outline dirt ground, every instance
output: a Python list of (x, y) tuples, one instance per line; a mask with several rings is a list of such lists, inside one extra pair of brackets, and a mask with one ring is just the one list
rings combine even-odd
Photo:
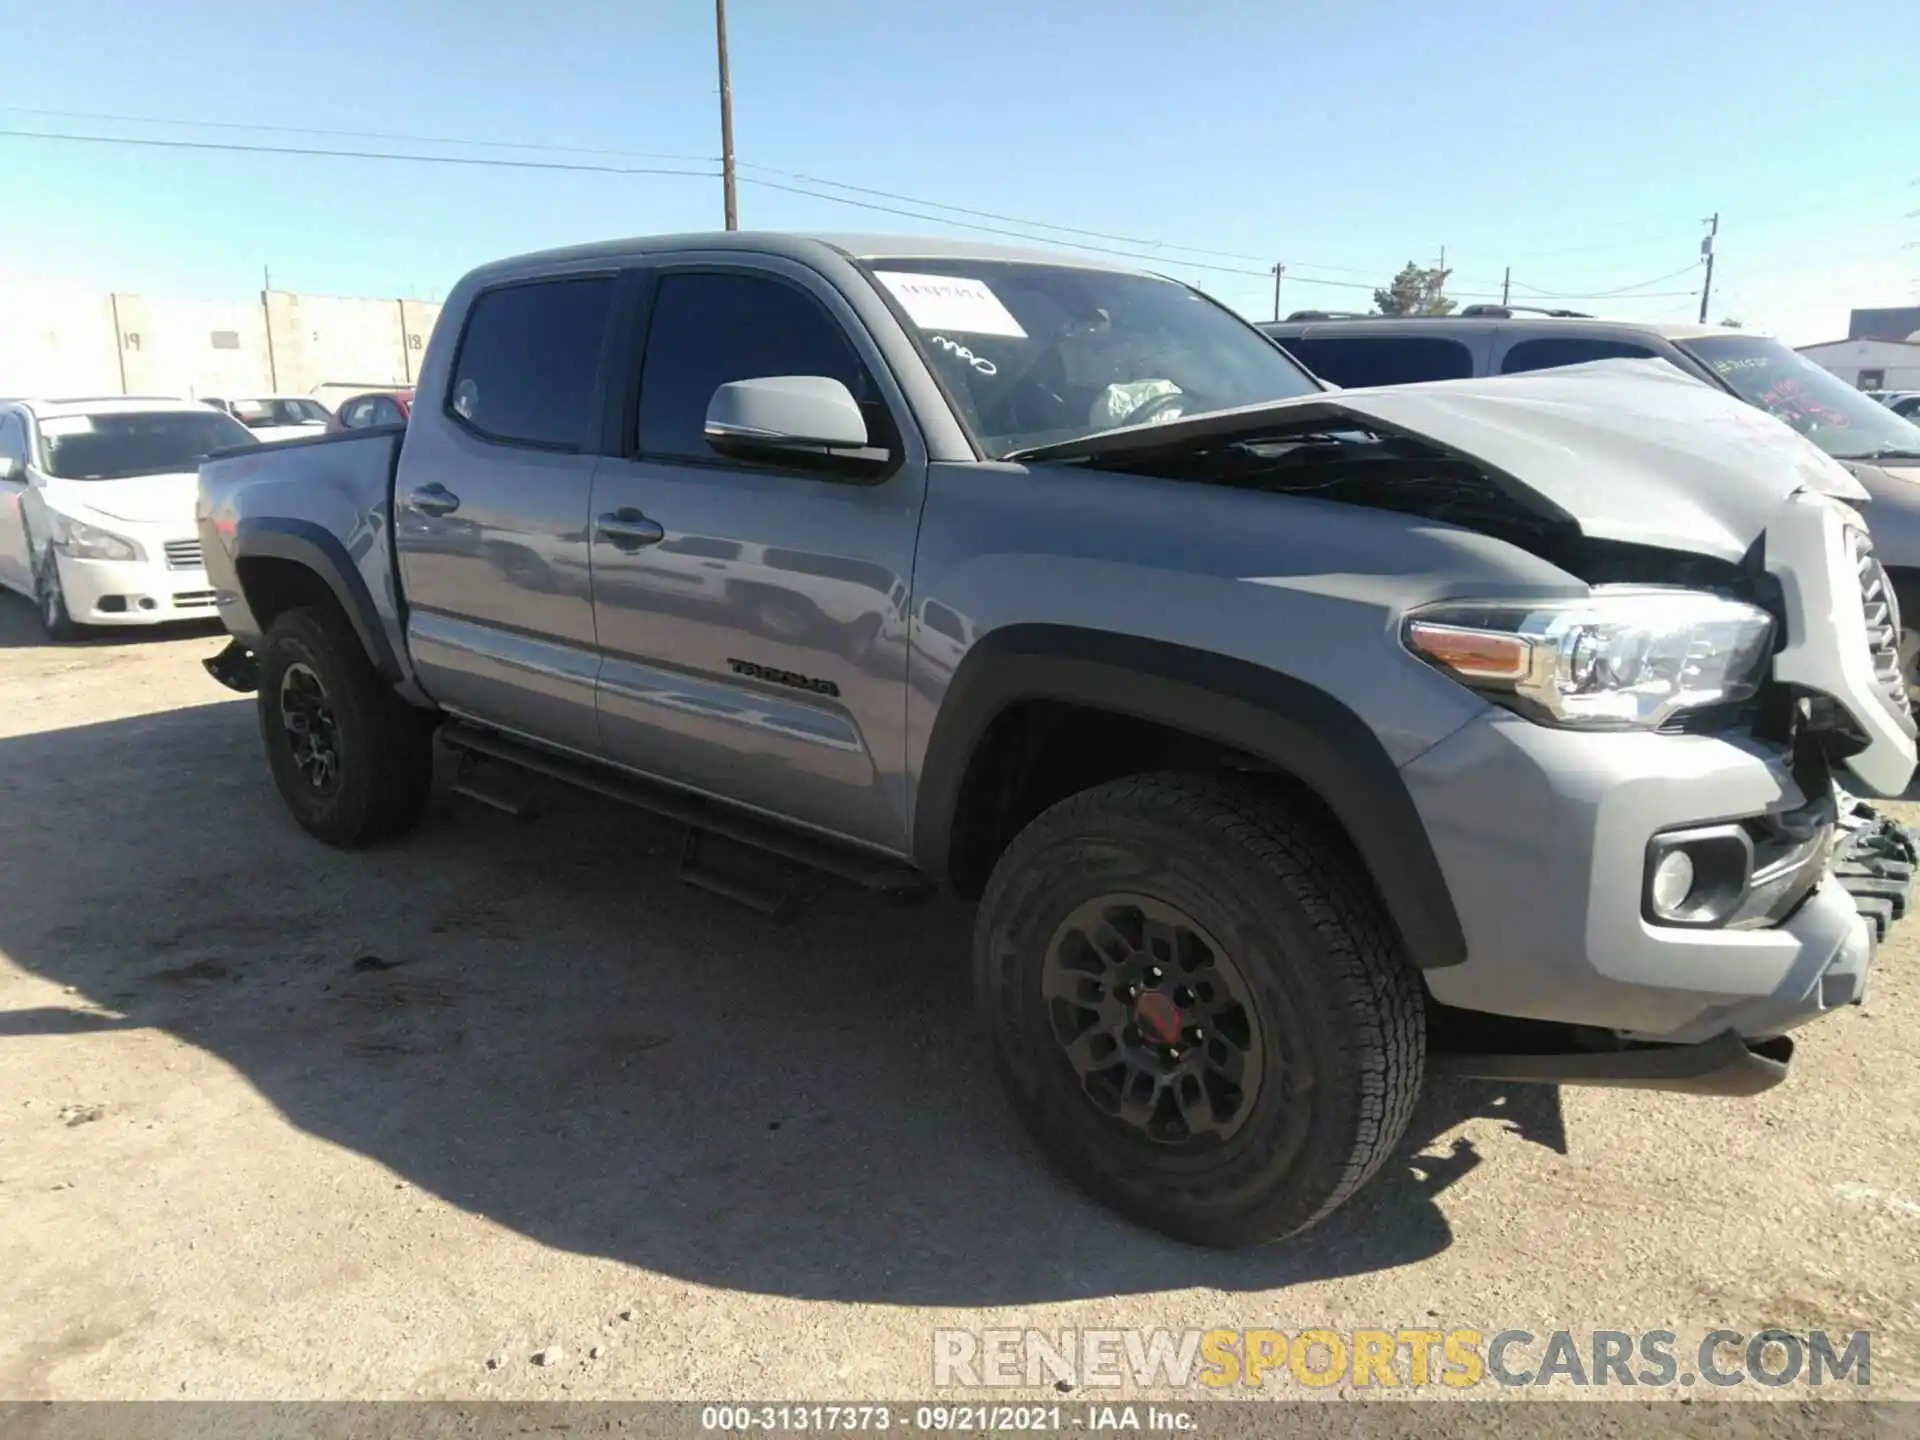
[(219, 689), (197, 666), (222, 643), (209, 632), (46, 647), (24, 602), (0, 597), (0, 1397), (927, 1398), (936, 1326), (1392, 1328), (1871, 1331), (1874, 1396), (1920, 1396), (1920, 922), (1895, 932), (1866, 1007), (1807, 1029), (1790, 1083), (1750, 1102), (1474, 1084), (1433, 1084), (1402, 1152), (1360, 1200), (1300, 1242), (1236, 1256), (1194, 1252), (1130, 1228), (1061, 1186), (1006, 1112), (968, 1018), (965, 907), (889, 908), (834, 890), (789, 928), (677, 881), (670, 828), (576, 797), (526, 826), (458, 799), (406, 842), (366, 854), (336, 854), (298, 833), (270, 788), (248, 702)]

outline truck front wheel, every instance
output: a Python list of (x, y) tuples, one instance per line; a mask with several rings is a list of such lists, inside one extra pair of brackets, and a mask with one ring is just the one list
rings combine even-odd
[(1195, 775), (1150, 774), (1114, 781), (1055, 804), (1018, 835), (997, 864), (980, 907), (975, 936), (975, 991), (1003, 1081), (1028, 1128), (1072, 1181), (1131, 1219), (1190, 1243), (1228, 1248), (1277, 1239), (1315, 1224), (1361, 1187), (1390, 1155), (1410, 1117), (1425, 1070), (1422, 991), (1349, 848), (1312, 810), (1247, 785)]
[(403, 702), (374, 668), (350, 627), (339, 614), (320, 607), (283, 612), (269, 627), (258, 657), (258, 711), (262, 738), (278, 790), (297, 821), (320, 840), (346, 849), (366, 845), (412, 829), (424, 812), (432, 782), (434, 716)]

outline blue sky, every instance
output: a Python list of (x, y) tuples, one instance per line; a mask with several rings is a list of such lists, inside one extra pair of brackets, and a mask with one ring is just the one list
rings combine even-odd
[[(1447, 254), (1462, 298), (1493, 294), (1511, 264), (1517, 300), (1545, 291), (1604, 315), (1689, 318), (1703, 216), (1723, 217), (1713, 309), (1805, 342), (1843, 333), (1849, 305), (1920, 303), (1919, 31), (1885, 4), (1699, 0), (1473, 0), (1468, 4), (1094, 0), (730, 0), (730, 25), (743, 226), (980, 233), (752, 184), (765, 180), (1072, 242), (1032, 221), (1127, 237), (1086, 242), (1155, 254), (1155, 264), (1260, 317), (1271, 307), (1271, 261), (1289, 263), (1283, 305), (1365, 309), (1368, 290), (1407, 260)], [(0, 0), (0, 129), (710, 170), (719, 149), (712, 13), (708, 0), (487, 0), (258, 6), (202, 0), (65, 0), (59, 5)], [(597, 237), (720, 225), (720, 182), (702, 177), (580, 173), (83, 144), (0, 135), (0, 275), (212, 299), (256, 292), (266, 264), (277, 288), (434, 297), (468, 266), (506, 253)], [(626, 152), (618, 156), (216, 128), (208, 122)], [(838, 181), (1015, 218), (997, 222), (819, 184)], [(201, 122), (163, 125), (77, 118), (80, 113)]]

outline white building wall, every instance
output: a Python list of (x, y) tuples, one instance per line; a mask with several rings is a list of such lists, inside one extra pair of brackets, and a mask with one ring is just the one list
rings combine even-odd
[(107, 296), (71, 289), (9, 284), (0, 286), (0, 396), (93, 395), (119, 394), (123, 392), (113, 341), (114, 330)]
[(117, 315), (128, 394), (232, 397), (265, 392), (270, 388), (265, 318), (259, 304), (185, 301), (126, 295), (111, 297), (110, 307)]
[[(1856, 388), (1880, 388), (1892, 390), (1920, 390), (1920, 343), (1866, 339), (1836, 341), (1801, 347), (1799, 353)], [(1881, 371), (1882, 379), (1878, 386), (1862, 384), (1862, 372)], [(1874, 378), (1869, 372), (1865, 378), (1870, 381)]]
[(92, 292), (72, 287), (0, 283), (0, 396), (39, 396), (141, 394), (227, 397), (252, 392), (312, 393), (320, 385), (343, 383), (372, 389), (412, 385), (442, 307), (433, 303), (269, 292), (257, 299), (227, 302)]
[(404, 357), (408, 385), (412, 384), (417, 378), (426, 347), (431, 338), (442, 309), (439, 303), (407, 300), (401, 302), (406, 349)]
[(301, 394), (324, 384), (347, 384), (377, 388), (404, 386), (408, 381), (401, 302), (268, 292), (267, 306), (273, 330), (275, 365), (281, 390)]

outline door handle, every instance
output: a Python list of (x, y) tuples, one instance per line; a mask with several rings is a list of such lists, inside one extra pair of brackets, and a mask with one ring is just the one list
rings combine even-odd
[(597, 538), (625, 552), (632, 553), (663, 540), (665, 532), (662, 526), (635, 507), (623, 507), (597, 517), (596, 528)]
[(444, 516), (458, 510), (460, 503), (459, 497), (437, 482), (414, 488), (408, 495), (409, 506), (422, 514), (432, 517)]

